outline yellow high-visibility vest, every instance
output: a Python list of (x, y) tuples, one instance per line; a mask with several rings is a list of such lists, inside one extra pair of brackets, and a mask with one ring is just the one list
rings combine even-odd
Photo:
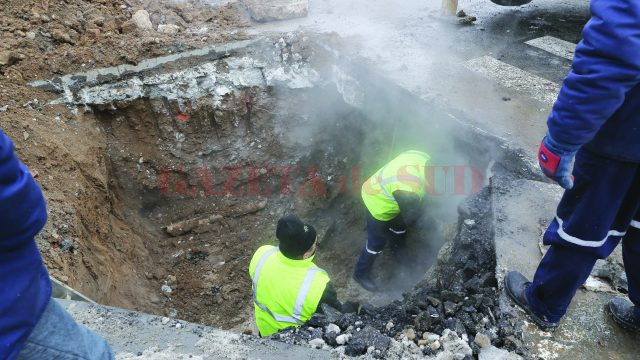
[(421, 199), (425, 196), (426, 187), (429, 185), (425, 177), (425, 168), (431, 157), (426, 153), (412, 150), (404, 152), (399, 155), (379, 170), (364, 182), (361, 189), (361, 194), (364, 204), (375, 219), (382, 221), (388, 221), (393, 219), (400, 213), (400, 209), (393, 195), (394, 191), (399, 190), (408, 191), (417, 194)]
[(253, 283), (253, 297), (256, 322), (261, 336), (268, 336), (282, 329), (292, 326), (298, 327), (306, 322), (316, 311), (327, 284), (330, 280), (326, 272), (313, 263), (313, 257), (301, 260), (293, 260), (285, 257), (276, 246), (265, 245), (258, 249), (250, 262), (249, 273)]

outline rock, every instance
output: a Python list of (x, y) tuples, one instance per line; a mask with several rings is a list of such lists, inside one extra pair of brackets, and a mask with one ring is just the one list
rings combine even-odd
[(440, 306), (441, 302), (441, 301), (436, 298), (432, 297), (427, 297), (427, 300), (432, 306), (436, 308)]
[(328, 332), (333, 332), (337, 335), (341, 333), (341, 331), (340, 327), (335, 324), (331, 323), (330, 324), (326, 326), (325, 331)]
[(26, 32), (26, 37), (31, 40), (35, 39), (36, 35), (37, 34), (33, 31), (30, 31)]
[(339, 311), (332, 307), (322, 302), (321, 307), (322, 311), (325, 315), (328, 322), (329, 323), (337, 323), (339, 319), (340, 319), (342, 315)]
[(394, 323), (391, 321), (390, 321), (386, 324), (385, 328), (388, 332), (389, 331), (394, 327)]
[(336, 343), (339, 345), (343, 345), (347, 343), (348, 343), (352, 336), (351, 334), (342, 334), (336, 337)]
[(316, 313), (307, 321), (307, 325), (317, 327), (324, 327), (328, 325), (330, 321), (327, 321), (327, 317), (324, 314)]
[(415, 330), (412, 328), (408, 328), (404, 331), (404, 335), (408, 340), (413, 341), (415, 340), (416, 336)]
[(475, 226), (475, 220), (471, 219), (466, 219), (465, 218), (464, 223), (467, 227), (471, 227)]
[(0, 113), (5, 112), (8, 110), (9, 106), (7, 105), (3, 106), (0, 106)]
[(182, 328), (182, 324), (178, 323), (175, 325), (175, 328), (180, 329)]
[(357, 320), (358, 318), (357, 314), (353, 313), (344, 313), (346, 314), (342, 314), (342, 315), (336, 323), (340, 328), (344, 330), (348, 328), (350, 325), (361, 326), (362, 322), (361, 321), (359, 325)]
[(509, 337), (508, 335), (504, 341), (504, 347), (510, 351), (514, 351), (522, 347), (523, 345), (522, 341), (518, 339), (515, 336), (511, 335)]
[(259, 22), (263, 22), (303, 17), (308, 16), (309, 0), (240, 0), (247, 9), (252, 19)]
[(336, 332), (331, 331), (329, 332), (325, 332), (322, 337), (324, 339), (326, 343), (327, 344), (333, 347), (337, 346), (338, 344), (336, 340), (337, 339), (337, 335)]
[(474, 341), (480, 348), (484, 348), (490, 346), (491, 346), (491, 340), (489, 336), (481, 332), (477, 332)]
[(169, 285), (165, 284), (161, 286), (161, 291), (166, 294), (171, 294), (173, 290), (172, 289)]
[(431, 343), (432, 342), (439, 340), (439, 335), (432, 333), (428, 332), (424, 332), (423, 334), (423, 338)]
[(455, 356), (457, 355), (447, 351), (442, 351), (444, 352), (440, 352), (435, 358), (435, 360), (462, 360)]
[(450, 301), (445, 301), (443, 305), (444, 307), (444, 311), (446, 316), (454, 316), (459, 307), (458, 305)]
[(472, 350), (468, 344), (458, 336), (456, 332), (445, 329), (442, 336), (440, 340), (445, 351), (449, 351), (455, 354), (460, 354), (464, 356), (471, 355), (473, 354)]
[(351, 356), (356, 356), (364, 354), (369, 346), (373, 346), (376, 350), (381, 352), (386, 351), (389, 347), (391, 342), (390, 338), (382, 334), (377, 330), (369, 325), (360, 331), (355, 333), (346, 347), (345, 354)]
[(435, 341), (429, 344), (429, 346), (432, 350), (436, 350), (440, 349), (441, 345), (440, 341), (438, 340)]
[(167, 317), (163, 317), (161, 321), (162, 324), (165, 325), (169, 323), (170, 319)]
[(417, 344), (422, 347), (427, 346), (429, 345), (429, 341), (424, 339), (419, 339), (421, 340), (418, 340)]
[(89, 36), (93, 38), (97, 38), (99, 37), (101, 33), (100, 29), (96, 28), (89, 28), (91, 29), (87, 29), (86, 32)]
[(159, 24), (158, 27), (157, 31), (161, 33), (170, 34), (176, 34), (180, 31), (180, 27), (178, 25), (172, 24)]
[(318, 349), (320, 349), (325, 345), (325, 341), (324, 340), (320, 338), (316, 338), (309, 341), (309, 343), (310, 347)]
[(519, 355), (503, 349), (499, 349), (491, 345), (486, 347), (481, 348), (478, 358), (480, 360), (520, 360), (523, 358)]
[(60, 29), (57, 29), (53, 30), (52, 35), (53, 39), (59, 42), (64, 43), (75, 44), (75, 42), (68, 33)]
[(9, 66), (14, 64), (21, 60), (20, 56), (19, 56), (15, 53), (11, 51), (6, 50), (2, 50), (1, 52), (0, 50), (0, 66)]
[(145, 31), (152, 30), (153, 30), (153, 26), (150, 20), (150, 18), (149, 13), (145, 10), (139, 10), (134, 13), (134, 14), (131, 19), (138, 29)]

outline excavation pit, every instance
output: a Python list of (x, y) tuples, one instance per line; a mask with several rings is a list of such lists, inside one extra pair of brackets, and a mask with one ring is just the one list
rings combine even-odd
[[(318, 228), (320, 243), (315, 263), (328, 271), (342, 300), (354, 300), (379, 305), (389, 304), (422, 280), (433, 263), (442, 244), (454, 237), (460, 221), (457, 208), (460, 202), (483, 187), (485, 172), (494, 154), (491, 142), (456, 120), (456, 115), (443, 111), (391, 83), (368, 69), (338, 55), (325, 41), (298, 33), (214, 47), (152, 60), (140, 64), (71, 75), (33, 85), (61, 92), (59, 102), (95, 117), (105, 142), (100, 158), (108, 174), (108, 190), (112, 213), (121, 226), (95, 227), (97, 241), (105, 245), (96, 249), (99, 257), (127, 260), (136, 266), (122, 267), (122, 273), (109, 279), (107, 288), (87, 291), (97, 301), (238, 331), (252, 329), (253, 311), (248, 265), (254, 251), (263, 244), (276, 244), (275, 224), (282, 215), (295, 213)], [(364, 207), (360, 199), (360, 184), (395, 155), (410, 148), (431, 154), (434, 178), (425, 216), (410, 232), (408, 243), (420, 265), (410, 269), (395, 265), (386, 251), (378, 260), (373, 272), (383, 291), (373, 295), (364, 292), (350, 279), (353, 267), (366, 238)], [(98, 270), (91, 274), (98, 287), (104, 282)], [(123, 304), (115, 294), (126, 294), (130, 300)]]

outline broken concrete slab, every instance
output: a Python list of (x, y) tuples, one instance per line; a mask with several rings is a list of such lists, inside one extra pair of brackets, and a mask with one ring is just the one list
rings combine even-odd
[(57, 299), (77, 321), (103, 336), (111, 345), (118, 359), (263, 359), (331, 359), (330, 352), (301, 347), (234, 333), (191, 323), (175, 319), (171, 319), (89, 303)]
[[(604, 306), (614, 294), (581, 290), (577, 294), (567, 314), (554, 333), (541, 332), (534, 324), (529, 322), (526, 314), (514, 305), (503, 290), (500, 299), (500, 316), (522, 330), (524, 343), (531, 351), (532, 356), (548, 359), (583, 358), (602, 358), (633, 359), (637, 358), (637, 340), (619, 327), (605, 314)], [(552, 218), (563, 191), (558, 185), (496, 175), (491, 182), (493, 202), (496, 252), (496, 275), (502, 288), (504, 275), (510, 270), (518, 270), (531, 280), (542, 256), (538, 246), (538, 241)]]
[(309, 7), (309, 0), (242, 0), (242, 2), (248, 10), (252, 19), (259, 22), (275, 21), (303, 17), (307, 16)]

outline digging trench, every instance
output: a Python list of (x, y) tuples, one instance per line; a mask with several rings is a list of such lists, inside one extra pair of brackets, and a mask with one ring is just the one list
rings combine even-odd
[[(71, 75), (33, 84), (62, 94), (58, 101), (77, 111), (93, 112), (106, 139), (104, 158), (109, 177), (108, 190), (116, 215), (125, 225), (117, 236), (121, 241), (137, 242), (136, 273), (154, 293), (134, 300), (136, 309), (244, 333), (252, 329), (253, 311), (247, 267), (254, 250), (264, 244), (275, 244), (275, 225), (279, 217), (293, 212), (316, 226), (321, 241), (315, 263), (328, 271), (342, 299), (368, 304), (357, 317), (343, 319), (344, 328), (363, 321), (389, 335), (407, 325), (415, 326), (415, 316), (445, 305), (415, 300), (439, 297), (463, 308), (469, 281), (480, 304), (495, 294), (494, 255), (486, 206), (481, 205), (486, 198), (485, 174), (495, 161), (511, 164), (513, 169), (523, 169), (519, 157), (501, 152), (493, 139), (460, 124), (455, 115), (419, 99), (362, 66), (344, 59), (323, 40), (300, 34), (291, 34), (221, 46), (124, 67)], [(428, 198), (426, 214), (407, 241), (420, 265), (413, 269), (396, 268), (384, 252), (374, 270), (383, 292), (372, 295), (361, 291), (350, 278), (356, 258), (365, 240), (364, 209), (359, 196), (359, 184), (398, 153), (410, 149), (425, 151), (431, 155), (434, 168), (434, 193)], [(469, 312), (468, 323), (485, 321), (497, 325), (492, 303)], [(473, 335), (464, 318), (454, 324), (438, 323), (421, 324), (420, 333), (461, 327)], [(304, 329), (274, 338), (298, 344), (306, 338)]]

